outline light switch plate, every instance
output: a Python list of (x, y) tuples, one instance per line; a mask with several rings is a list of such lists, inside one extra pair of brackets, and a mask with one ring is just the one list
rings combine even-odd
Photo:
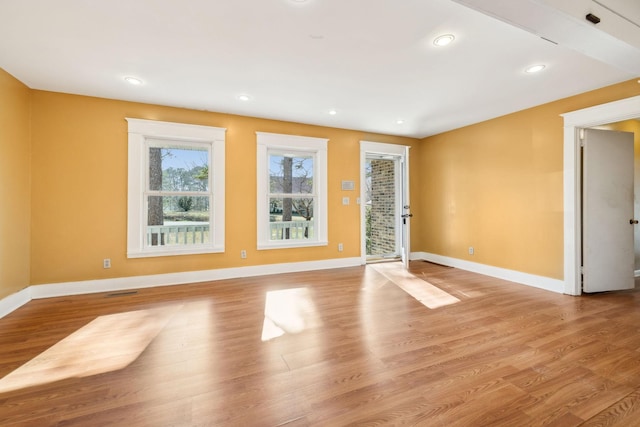
[(341, 186), (342, 190), (347, 191), (354, 190), (355, 188), (355, 182), (350, 180), (342, 180)]

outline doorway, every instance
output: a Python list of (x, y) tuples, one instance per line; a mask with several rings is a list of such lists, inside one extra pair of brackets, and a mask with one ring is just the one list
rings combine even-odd
[(401, 203), (398, 178), (400, 161), (399, 157), (368, 153), (365, 160), (366, 192), (364, 200), (365, 218), (365, 243), (367, 262), (372, 262), (386, 260), (399, 260), (401, 256), (401, 225), (398, 220), (399, 207)]
[(395, 145), (361, 141), (361, 211), (362, 233), (361, 252), (363, 263), (400, 260), (408, 267), (410, 248), (409, 240), (410, 214), (408, 185), (408, 147)]
[(581, 249), (582, 245), (581, 230), (582, 229), (580, 183), (582, 170), (580, 164), (580, 129), (604, 125), (605, 124), (640, 118), (640, 96), (633, 97), (568, 113), (562, 115), (564, 119), (564, 163), (563, 167), (564, 193), (564, 293), (572, 295), (580, 295), (582, 291), (581, 274), (580, 270), (582, 263)]

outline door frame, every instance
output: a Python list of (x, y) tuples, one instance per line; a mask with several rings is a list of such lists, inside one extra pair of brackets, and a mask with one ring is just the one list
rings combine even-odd
[(581, 235), (581, 184), (580, 135), (581, 129), (632, 119), (640, 118), (640, 96), (633, 97), (562, 114), (564, 121), (564, 142), (563, 147), (564, 153), (563, 167), (564, 211), (564, 294), (577, 295), (582, 294), (580, 269), (582, 264), (581, 253), (582, 240)]
[[(362, 140), (360, 144), (360, 195), (359, 199), (360, 203), (360, 217), (361, 229), (360, 238), (361, 248), (360, 252), (361, 258), (361, 262), (363, 265), (367, 263), (366, 246), (366, 229), (365, 212), (366, 206), (365, 202), (366, 194), (366, 162), (367, 154), (390, 156), (399, 158), (400, 162), (404, 162), (405, 168), (399, 167), (399, 172), (404, 169), (405, 173), (400, 174), (400, 186), (396, 186), (398, 190), (401, 200), (399, 205), (409, 204), (409, 177), (408, 173), (409, 151), (409, 146), (400, 145), (367, 141)], [(410, 247), (404, 248), (401, 241), (401, 247), (403, 260), (408, 260), (410, 252)], [(401, 229), (401, 236), (408, 228), (408, 224)], [(398, 214), (403, 213), (401, 208)]]

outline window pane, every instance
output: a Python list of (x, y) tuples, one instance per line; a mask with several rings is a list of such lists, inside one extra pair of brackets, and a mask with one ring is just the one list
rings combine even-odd
[(306, 197), (279, 198), (271, 197), (269, 200), (269, 207), (270, 217), (269, 221), (270, 235), (269, 240), (306, 239), (314, 239), (314, 199)]
[(300, 194), (309, 194), (313, 193), (314, 160), (313, 156), (308, 155), (269, 154), (269, 169), (270, 193)]
[(154, 191), (208, 191), (209, 161), (209, 154), (207, 148), (175, 146), (176, 147), (149, 147), (149, 190)]
[(209, 242), (210, 220), (210, 202), (208, 196), (148, 196), (148, 218), (146, 238), (146, 245), (151, 246), (180, 245), (205, 244)]

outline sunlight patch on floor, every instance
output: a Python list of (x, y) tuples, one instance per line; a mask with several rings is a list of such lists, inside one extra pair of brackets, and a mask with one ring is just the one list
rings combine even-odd
[(319, 316), (314, 302), (307, 288), (294, 288), (267, 292), (266, 296), (264, 321), (262, 335), (262, 341), (268, 341), (286, 334), (295, 334), (314, 327), (322, 326), (322, 322)]
[(174, 306), (169, 308), (142, 310), (100, 316), (7, 375), (0, 380), (0, 393), (46, 384), (70, 378), (78, 378), (101, 374), (122, 369), (134, 362), (166, 325), (172, 316), (181, 306)]
[(394, 262), (394, 263), (369, 264), (368, 267), (373, 269), (385, 277), (421, 303), (427, 307), (433, 309), (453, 304), (460, 302), (460, 300), (454, 296), (435, 286), (427, 281), (417, 277), (405, 269), (401, 263)]

